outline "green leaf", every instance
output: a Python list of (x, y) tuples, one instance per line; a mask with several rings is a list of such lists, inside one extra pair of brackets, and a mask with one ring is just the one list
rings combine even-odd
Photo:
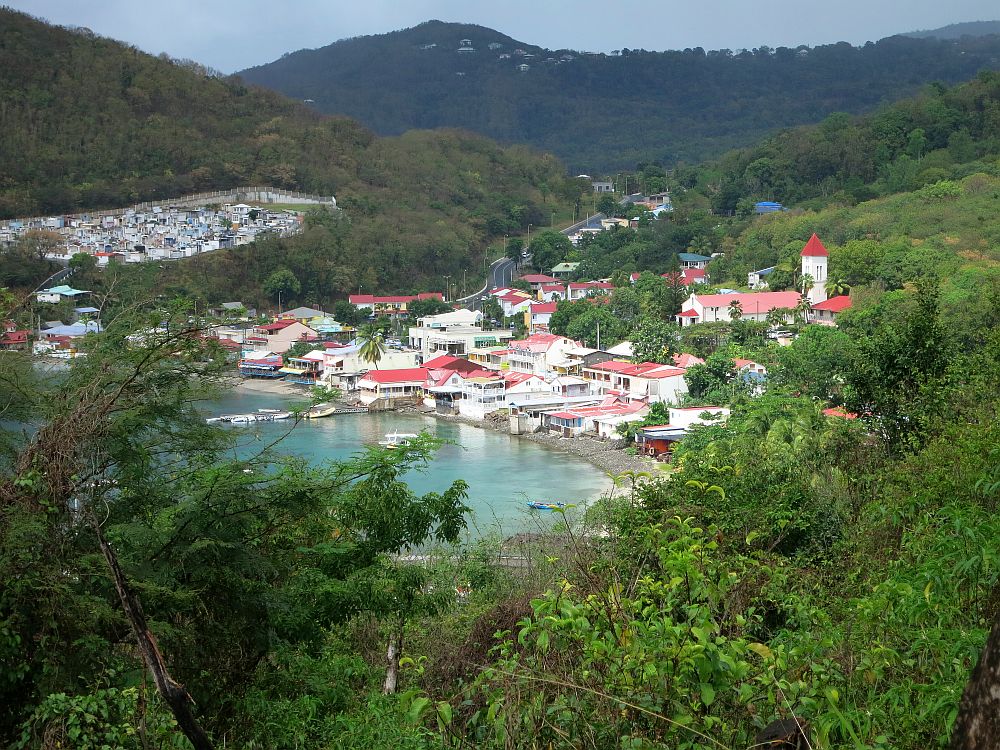
[(702, 701), (705, 706), (711, 706), (715, 699), (716, 694), (714, 688), (710, 685), (706, 683), (702, 683), (700, 687), (701, 697)]
[(773, 652), (765, 645), (760, 643), (749, 643), (747, 648), (761, 656), (762, 658), (770, 660), (774, 658)]
[(430, 703), (430, 699), (424, 696), (421, 696), (414, 699), (407, 712), (406, 717), (410, 723), (415, 724), (419, 722), (422, 715)]

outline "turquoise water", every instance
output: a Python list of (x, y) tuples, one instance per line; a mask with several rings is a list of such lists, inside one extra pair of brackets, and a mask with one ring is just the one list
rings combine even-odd
[[(384, 438), (388, 432), (417, 433), (424, 431), (447, 441), (426, 471), (409, 473), (406, 479), (416, 493), (445, 490), (454, 479), (464, 479), (469, 485), (468, 504), (474, 512), (469, 524), (473, 537), (496, 531), (507, 534), (547, 527), (558, 514), (528, 510), (525, 503), (531, 499), (551, 502), (580, 503), (598, 496), (610, 486), (610, 479), (600, 470), (584, 460), (529, 441), (459, 423), (412, 414), (383, 412), (370, 414), (351, 414), (299, 422), (277, 447), (278, 452), (305, 458), (314, 463), (345, 459)], [(260, 408), (282, 408), (289, 398), (270, 394), (234, 391), (205, 409), (208, 415), (251, 413)], [(293, 424), (289, 421), (225, 427), (244, 432), (241, 453), (245, 455), (274, 441)]]

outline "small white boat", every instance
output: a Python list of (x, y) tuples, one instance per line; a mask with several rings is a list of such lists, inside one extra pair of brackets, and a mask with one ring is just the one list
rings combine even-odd
[(411, 442), (419, 437), (417, 434), (392, 432), (385, 435), (385, 439), (377, 443), (381, 446), (390, 449), (409, 446)]

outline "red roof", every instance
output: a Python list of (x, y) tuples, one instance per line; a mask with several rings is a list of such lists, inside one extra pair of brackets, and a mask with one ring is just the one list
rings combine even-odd
[(636, 364), (617, 361), (608, 361), (592, 365), (589, 369), (605, 370), (629, 376), (651, 379), (659, 379), (684, 375), (687, 370), (657, 363), (647, 362)]
[(265, 325), (258, 326), (259, 329), (264, 331), (275, 332), (280, 331), (292, 325), (297, 321), (293, 319), (292, 319), (278, 321)]
[(801, 252), (801, 256), (804, 257), (810, 256), (815, 257), (819, 256), (828, 257), (829, 253), (823, 245), (816, 233), (813, 233)]
[(429, 293), (423, 293), (416, 295), (401, 295), (379, 296), (364, 294), (349, 295), (349, 302), (354, 305), (395, 304), (405, 304), (416, 300), (437, 299), (443, 301), (443, 294), (439, 292), (433, 292)]
[(698, 313), (694, 310), (687, 310), (689, 311), (684, 311), (677, 314), (677, 317), (698, 317)]
[(672, 358), (675, 365), (679, 367), (687, 368), (697, 364), (704, 364), (704, 360), (694, 355), (686, 353), (680, 353), (678, 354), (674, 354)]
[(402, 369), (379, 370), (371, 370), (361, 379), (381, 384), (393, 384), (409, 382), (417, 382), (422, 383), (426, 381), (428, 372), (425, 368), (400, 368)]
[(542, 274), (528, 274), (521, 277), (521, 280), (531, 284), (541, 284), (559, 281), (556, 278)]
[(479, 366), (465, 359), (458, 358), (450, 355), (441, 355), (424, 363), (422, 367), (431, 370), (437, 370), (462, 373), (467, 376), (469, 373), (479, 371)]
[(842, 407), (834, 407), (832, 408), (824, 409), (822, 414), (832, 417), (838, 417), (846, 419), (856, 419), (858, 415), (847, 411)]
[(558, 302), (550, 302), (548, 303), (535, 303), (531, 305), (531, 314), (551, 314), (556, 312)]
[(740, 303), (743, 315), (766, 313), (773, 309), (780, 308), (795, 308), (801, 299), (801, 295), (794, 291), (784, 291), (782, 292), (768, 292), (704, 295), (696, 295), (697, 300), (706, 308), (727, 308), (735, 301)]
[(544, 292), (553, 292), (558, 291), (565, 292), (566, 287), (562, 284), (543, 284), (540, 289)]
[(829, 311), (833, 313), (838, 313), (843, 311), (852, 307), (852, 300), (850, 296), (846, 295), (834, 297), (812, 306), (813, 310)]
[(502, 373), (502, 378), (509, 384), (517, 385), (537, 376), (532, 373), (528, 373), (508, 370)]

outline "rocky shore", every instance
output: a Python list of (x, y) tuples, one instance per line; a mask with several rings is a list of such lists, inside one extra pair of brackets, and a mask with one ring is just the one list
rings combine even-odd
[[(552, 448), (583, 458), (612, 476), (630, 471), (656, 473), (664, 466), (647, 457), (627, 452), (623, 441), (605, 441), (588, 437), (565, 438), (547, 433), (527, 433), (515, 437), (546, 445)], [(413, 409), (413, 411), (440, 419), (461, 422), (475, 427), (507, 433), (506, 422), (492, 422), (488, 420), (477, 420), (455, 415), (445, 415), (422, 409)]]

